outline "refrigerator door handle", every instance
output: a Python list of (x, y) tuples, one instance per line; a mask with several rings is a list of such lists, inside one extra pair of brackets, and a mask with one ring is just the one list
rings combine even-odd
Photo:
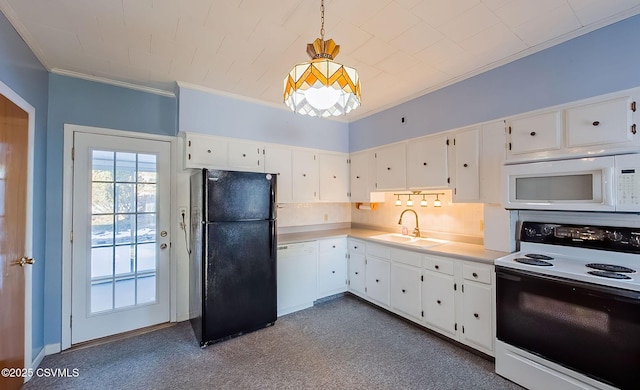
[(276, 216), (275, 217), (276, 201), (276, 196), (275, 189), (273, 183), (274, 182), (271, 182), (270, 189), (270, 209), (269, 211), (271, 220), (275, 220)]
[(270, 248), (271, 258), (275, 259), (277, 255), (277, 241), (276, 243), (277, 238), (276, 233), (276, 224), (275, 220), (270, 223), (271, 230), (270, 241)]

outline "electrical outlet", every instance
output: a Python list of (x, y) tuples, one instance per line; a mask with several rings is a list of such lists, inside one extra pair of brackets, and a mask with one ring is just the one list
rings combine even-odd
[(328, 222), (329, 220), (329, 215), (325, 213), (324, 216), (324, 222)]

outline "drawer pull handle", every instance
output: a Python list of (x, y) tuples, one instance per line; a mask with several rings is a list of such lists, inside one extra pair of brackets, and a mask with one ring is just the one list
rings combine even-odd
[(530, 136), (535, 136), (536, 134), (535, 130), (534, 132), (533, 130), (530, 134)]
[(402, 289), (402, 293), (406, 293), (406, 290), (404, 289)]
[(435, 269), (438, 270), (439, 270), (440, 266), (439, 268), (439, 265), (435, 265)]
[(478, 278), (478, 274), (475, 272), (473, 272), (472, 275), (474, 278)]
[(479, 314), (478, 313), (474, 313), (474, 317), (477, 319), (479, 319)]
[(595, 121), (591, 124), (594, 126), (597, 126), (601, 123), (599, 121)]
[(441, 304), (441, 300), (438, 300), (436, 301), (439, 306)]

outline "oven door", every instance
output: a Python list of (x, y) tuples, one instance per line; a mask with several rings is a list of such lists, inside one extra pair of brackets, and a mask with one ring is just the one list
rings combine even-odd
[(497, 339), (600, 381), (622, 388), (637, 388), (640, 381), (640, 293), (554, 277), (500, 266), (496, 266), (497, 288)]

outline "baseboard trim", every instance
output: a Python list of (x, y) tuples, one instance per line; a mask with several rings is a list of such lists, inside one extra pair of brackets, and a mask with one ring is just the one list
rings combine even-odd
[(55, 354), (61, 352), (61, 343), (57, 343), (53, 344), (50, 344), (46, 345), (44, 349), (45, 351), (45, 355), (50, 355)]
[(180, 314), (177, 314), (177, 318), (176, 322), (181, 322), (186, 321), (190, 319), (189, 313), (184, 313)]

